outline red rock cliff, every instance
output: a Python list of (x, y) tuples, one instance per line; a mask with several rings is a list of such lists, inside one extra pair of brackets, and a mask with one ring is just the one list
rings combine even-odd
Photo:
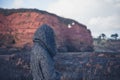
[(28, 45), (27, 46), (32, 44), (32, 39), (33, 35), (37, 28), (41, 26), (42, 24), (46, 24), (52, 27), (55, 33), (56, 37), (56, 41), (57, 47), (59, 51), (92, 51), (93, 49), (93, 41), (90, 30), (87, 29), (86, 26), (79, 23), (73, 20), (65, 18), (60, 17), (54, 14), (49, 13), (45, 11), (41, 11), (36, 9), (0, 9), (0, 42), (0, 46), (7, 46), (22, 47), (26, 45)]

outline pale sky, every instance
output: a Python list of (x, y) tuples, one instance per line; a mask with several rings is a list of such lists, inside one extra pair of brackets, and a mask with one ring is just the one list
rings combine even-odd
[(108, 36), (106, 37), (110, 37), (111, 34), (116, 33), (120, 36), (120, 0), (0, 0), (0, 7), (3, 8), (32, 8), (36, 8), (40, 10), (44, 10), (58, 15), (66, 18), (70, 18), (75, 20), (87, 26), (87, 28), (91, 30), (93, 36), (96, 37), (100, 35), (102, 33), (104, 33)]

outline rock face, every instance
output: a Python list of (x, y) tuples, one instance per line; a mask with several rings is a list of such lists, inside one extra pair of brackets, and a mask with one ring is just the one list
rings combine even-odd
[(58, 51), (92, 51), (93, 49), (93, 41), (90, 30), (87, 29), (86, 26), (81, 24), (76, 21), (69, 19), (60, 17), (54, 14), (49, 13), (45, 11), (41, 11), (36, 9), (0, 9), (0, 44), (1, 47), (12, 47), (10, 46), (19, 47), (30, 46), (34, 43), (32, 43), (32, 38), (34, 33), (38, 27), (44, 24), (50, 25), (52, 29), (53, 28), (56, 37), (55, 38), (57, 46)]

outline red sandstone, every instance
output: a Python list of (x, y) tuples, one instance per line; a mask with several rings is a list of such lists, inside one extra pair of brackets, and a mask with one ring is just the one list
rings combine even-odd
[[(41, 26), (42, 24), (46, 24), (52, 27), (55, 33), (56, 37), (55, 37), (58, 50), (63, 51), (91, 51), (93, 47), (93, 41), (90, 30), (88, 30), (86, 26), (81, 24), (76, 21), (69, 19), (63, 18), (53, 14), (46, 12), (42, 13), (44, 12), (37, 10), (38, 11), (34, 10), (25, 9), (25, 11), (21, 11), (21, 9), (15, 10), (7, 10), (1, 9), (0, 12), (0, 35), (1, 33), (0, 39), (2, 40), (3, 38), (1, 36), (6, 36), (4, 35), (8, 34), (12, 35), (16, 43), (11, 45), (17, 47), (22, 47), (26, 44), (32, 44), (32, 39), (33, 35), (37, 28)], [(70, 28), (68, 28), (68, 24), (69, 25), (73, 26)], [(10, 13), (6, 15), (7, 11), (12, 13)], [(5, 41), (9, 41), (9, 38), (4, 41), (5, 44)], [(2, 45), (4, 45), (3, 43)]]

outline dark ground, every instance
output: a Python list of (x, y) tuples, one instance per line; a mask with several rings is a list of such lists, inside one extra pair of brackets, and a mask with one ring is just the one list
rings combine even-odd
[[(57, 70), (62, 74), (61, 79), (62, 80), (119, 80), (120, 78), (120, 52), (100, 52), (102, 53), (94, 52), (73, 52), (69, 53), (58, 53), (55, 57), (55, 65)], [(32, 76), (30, 72), (30, 64), (29, 66), (30, 58), (30, 52), (24, 50), (10, 49), (0, 49), (0, 80), (32, 80)]]

